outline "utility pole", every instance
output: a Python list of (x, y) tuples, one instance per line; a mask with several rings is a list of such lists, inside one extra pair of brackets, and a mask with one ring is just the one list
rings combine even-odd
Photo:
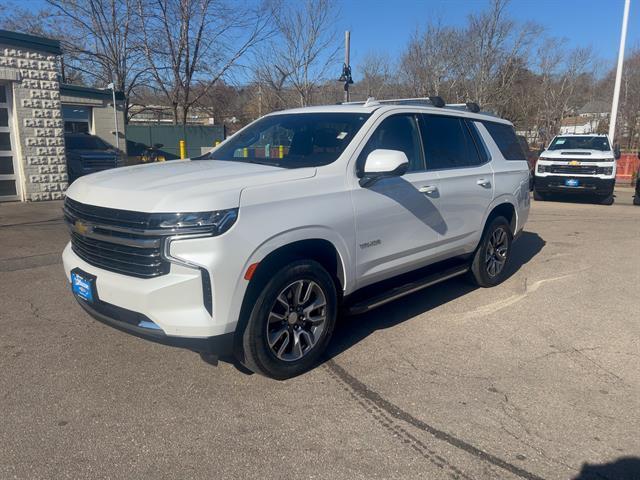
[(630, 5), (630, 0), (625, 0), (625, 1), (619, 51), (616, 74), (610, 121), (609, 130), (609, 138), (610, 142), (614, 141), (615, 130), (616, 124), (622, 73), (623, 68), (625, 44), (627, 31), (628, 20)]
[(350, 31), (345, 31), (345, 60), (343, 66), (343, 70), (341, 75), (338, 81), (344, 82), (344, 101), (348, 102), (350, 98), (349, 93), (349, 85), (354, 83), (353, 82), (351, 74), (350, 59)]
[(116, 148), (119, 153), (119, 133), (118, 128), (117, 107), (116, 102), (115, 87), (114, 83), (110, 83), (106, 88), (111, 89), (112, 93), (113, 104), (114, 116), (115, 131), (116, 141)]

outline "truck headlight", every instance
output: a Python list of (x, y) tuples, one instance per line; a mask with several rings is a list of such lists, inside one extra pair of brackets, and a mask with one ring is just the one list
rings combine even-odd
[(546, 171), (546, 166), (544, 165), (538, 164), (537, 169), (538, 173), (545, 173)]
[(200, 233), (214, 235), (219, 235), (227, 231), (236, 221), (238, 214), (238, 208), (207, 212), (152, 214), (150, 218), (150, 227), (167, 233), (186, 234)]
[(613, 174), (613, 167), (599, 167), (598, 169), (598, 173), (604, 175), (609, 175)]

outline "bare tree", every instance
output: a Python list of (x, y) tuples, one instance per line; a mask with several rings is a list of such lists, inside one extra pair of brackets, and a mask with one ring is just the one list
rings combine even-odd
[(404, 78), (411, 88), (413, 95), (418, 96), (439, 95), (447, 97), (455, 90), (462, 76), (460, 62), (462, 43), (462, 33), (451, 27), (445, 27), (438, 23), (430, 23), (423, 32), (414, 33), (401, 59), (401, 70)]
[(388, 55), (379, 53), (369, 52), (364, 57), (360, 65), (361, 79), (359, 87), (364, 88), (366, 97), (384, 98), (390, 94), (389, 90), (392, 80), (392, 61)]
[(63, 66), (65, 77), (80, 76), (85, 82), (98, 87), (103, 87), (112, 82), (117, 90), (124, 92), (125, 98), (125, 118), (129, 119), (129, 109), (131, 98), (136, 88), (146, 81), (147, 70), (141, 66), (141, 52), (140, 45), (136, 37), (136, 21), (133, 0), (45, 0), (52, 7), (46, 14), (55, 25), (53, 32), (60, 40), (65, 54)]
[(588, 49), (580, 48), (568, 50), (564, 47), (564, 41), (557, 39), (548, 39), (542, 43), (537, 52), (539, 76), (539, 83), (537, 93), (539, 108), (537, 116), (543, 142), (547, 142), (558, 132), (563, 118), (570, 113), (570, 106), (573, 101), (576, 90), (586, 72), (591, 64), (592, 56)]
[(334, 26), (335, 11), (332, 0), (304, 0), (299, 3), (286, 2), (275, 19), (277, 33), (260, 53), (255, 64), (255, 79), (273, 94), (279, 104), (286, 105), (285, 93), (288, 88), (292, 88), (297, 94), (300, 107), (308, 105), (313, 102), (313, 93), (326, 78), (330, 67), (337, 67), (336, 60), (339, 47)]
[(237, 64), (238, 60), (263, 39), (269, 35), (271, 19), (270, 8), (265, 4), (254, 6), (244, 6), (239, 3), (227, 5), (221, 1), (207, 0), (136, 0), (142, 38), (142, 45), (146, 62), (157, 88), (162, 92), (173, 111), (175, 123), (186, 123), (190, 109), (219, 81)]
[(469, 24), (463, 36), (465, 43), (462, 57), (466, 79), (466, 96), (483, 105), (487, 105), (497, 110), (508, 101), (506, 96), (514, 82), (521, 63), (521, 58), (528, 58), (530, 48), (540, 32), (540, 27), (530, 23), (519, 25), (505, 15), (509, 0), (492, 0), (489, 9), (469, 17)]

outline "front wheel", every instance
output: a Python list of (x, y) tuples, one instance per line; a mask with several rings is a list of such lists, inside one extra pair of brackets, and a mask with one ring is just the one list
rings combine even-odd
[(545, 195), (541, 193), (534, 187), (533, 192), (534, 201), (535, 200), (537, 201), (541, 201), (545, 200)]
[(337, 295), (335, 285), (331, 276), (319, 263), (312, 260), (299, 260), (283, 267), (265, 284), (253, 307), (242, 335), (243, 363), (246, 367), (253, 371), (275, 379), (287, 379), (300, 374), (312, 367), (316, 363), (328, 344), (335, 325), (337, 308)]
[(606, 195), (605, 195), (600, 198), (600, 203), (603, 205), (612, 205), (614, 202), (614, 197), (613, 193), (611, 193)]
[(497, 285), (506, 279), (507, 271), (507, 267), (509, 262), (513, 238), (510, 226), (507, 220), (504, 217), (500, 216), (493, 219), (486, 227), (479, 245), (476, 250), (471, 265), (471, 277), (475, 284), (481, 287), (491, 287)]

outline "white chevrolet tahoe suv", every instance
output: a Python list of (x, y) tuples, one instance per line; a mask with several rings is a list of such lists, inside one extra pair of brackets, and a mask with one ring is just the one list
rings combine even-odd
[(612, 150), (607, 135), (584, 134), (574, 135), (557, 135), (552, 141), (547, 149), (541, 153), (535, 170), (534, 187), (534, 199), (543, 200), (553, 193), (569, 193), (595, 196), (601, 203), (609, 205), (613, 204), (613, 196), (616, 172), (616, 159), (620, 157), (620, 153), (617, 147)]
[(134, 335), (199, 352), (211, 359), (234, 358), (251, 370), (281, 380), (298, 374), (315, 365), (330, 339), (339, 309), (358, 314), (442, 280), (466, 273), (480, 287), (495, 286), (507, 277), (514, 236), (522, 230), (529, 213), (529, 169), (511, 123), (479, 112), (477, 105), (447, 106), (436, 96), (431, 100), (391, 101), (304, 108), (274, 113), (258, 119), (200, 158), (110, 170), (80, 178), (69, 187), (63, 210), (72, 237), (63, 254), (65, 272), (79, 304), (96, 319)]

